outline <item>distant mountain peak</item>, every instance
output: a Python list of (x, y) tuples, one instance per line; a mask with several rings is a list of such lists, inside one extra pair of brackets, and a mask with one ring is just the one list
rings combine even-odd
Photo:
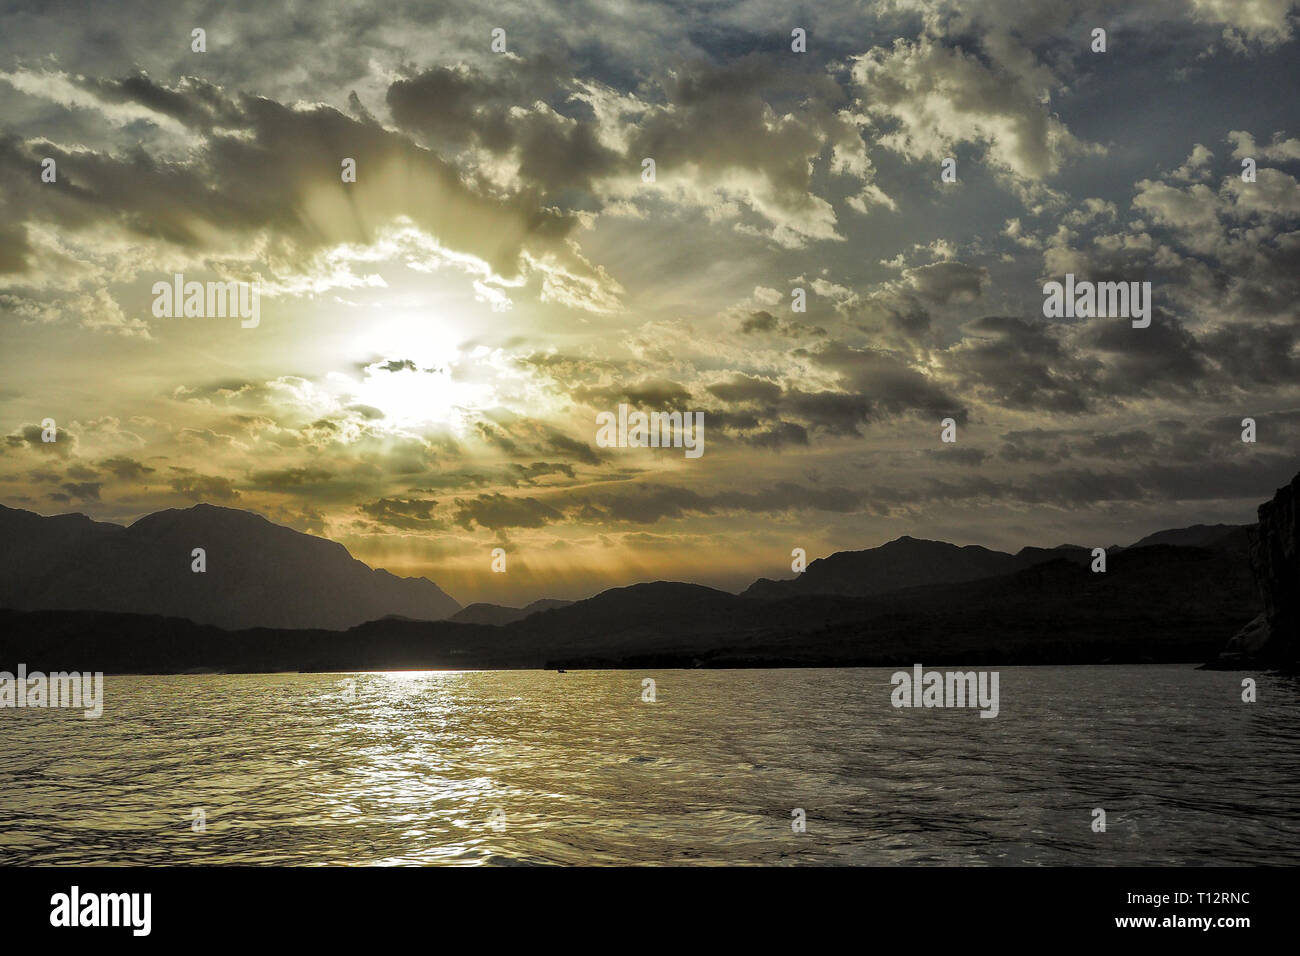
[(856, 551), (843, 551), (815, 560), (795, 579), (780, 581), (760, 578), (743, 593), (746, 597), (771, 598), (817, 594), (864, 597), (922, 585), (961, 582), (1011, 573), (1025, 565), (1014, 556), (977, 545), (961, 545), (903, 535), (878, 547)]
[(1246, 526), (1227, 524), (1196, 524), (1187, 527), (1162, 530), (1148, 535), (1133, 543), (1129, 548), (1138, 548), (1161, 544), (1188, 547), (1212, 547), (1232, 535), (1241, 533)]
[(480, 602), (468, 605), (449, 618), (452, 622), (501, 626), (512, 623), (542, 612), (569, 606), (571, 601), (555, 599), (538, 599), (521, 608)]
[[(0, 517), (0, 605), (21, 609), (77, 609), (165, 615), (228, 628), (265, 627), (344, 629), (391, 614), (422, 620), (440, 620), (458, 611), (459, 604), (426, 578), (403, 578), (356, 560), (341, 543), (292, 529), (252, 512), (202, 502), (189, 508), (164, 510), (143, 516), (129, 526), (75, 522), (4, 508)], [(202, 574), (192, 571), (191, 555), (194, 548), (204, 548), (207, 568)]]

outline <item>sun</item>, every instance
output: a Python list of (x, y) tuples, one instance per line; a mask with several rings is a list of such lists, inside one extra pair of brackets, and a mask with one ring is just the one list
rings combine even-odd
[(401, 429), (435, 425), (463, 433), (482, 410), (495, 405), (495, 392), (489, 376), (483, 375), (478, 347), (461, 348), (466, 336), (445, 318), (413, 313), (391, 316), (352, 344), (351, 353), (369, 361), (360, 370), (360, 382), (351, 376), (348, 387), (355, 404), (378, 410), (387, 424)]
[(455, 374), (458, 362), (426, 366), (413, 361), (411, 366), (392, 367), (392, 360), (373, 364), (363, 369), (364, 379), (355, 391), (356, 403), (380, 410), (385, 421), (394, 426), (406, 428), (428, 425), (442, 425), (457, 431), (464, 431), (482, 409), (491, 405), (492, 390), (490, 386), (458, 381)]

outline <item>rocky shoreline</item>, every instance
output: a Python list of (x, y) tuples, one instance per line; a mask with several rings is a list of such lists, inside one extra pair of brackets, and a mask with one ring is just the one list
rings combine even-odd
[(1264, 667), (1291, 672), (1300, 672), (1300, 515), (1296, 512), (1300, 499), (1300, 473), (1288, 485), (1278, 489), (1273, 498), (1258, 508), (1258, 525), (1248, 529), (1250, 564), (1264, 608), (1259, 615), (1234, 635), (1217, 659), (1204, 665), (1209, 669), (1235, 669)]

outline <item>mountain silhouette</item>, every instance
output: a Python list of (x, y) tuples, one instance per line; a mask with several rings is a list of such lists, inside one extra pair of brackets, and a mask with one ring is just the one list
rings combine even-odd
[[(77, 514), (47, 517), (0, 506), (0, 605), (19, 609), (116, 611), (187, 618), (198, 623), (233, 629), (256, 627), (344, 629), (389, 614), (425, 620), (442, 619), (457, 611), (460, 605), (428, 579), (398, 577), (355, 560), (341, 544), (283, 527), (250, 512), (202, 504), (184, 510), (168, 510), (145, 516), (128, 527), (96, 522)], [(206, 572), (194, 573), (192, 551), (198, 547), (205, 551)]]
[(557, 599), (539, 599), (521, 608), (484, 603), (476, 603), (466, 606), (448, 618), (452, 622), (499, 626), (503, 626), (543, 611), (566, 606), (574, 602)]
[(502, 626), (392, 618), (370, 621), (346, 631), (265, 629), (226, 631), (178, 618), (83, 611), (0, 611), (0, 659), (25, 661), (33, 668), (147, 673), (387, 670), (391, 669), (731, 667), (829, 666), (978, 665), (1176, 662), (1199, 663), (1214, 656), (1226, 639), (1259, 612), (1259, 602), (1248, 562), (1225, 550), (1158, 545), (1123, 551), (1109, 558), (1106, 573), (1093, 573), (1088, 566), (1062, 557), (996, 578), (910, 588), (871, 597), (800, 595), (772, 600), (745, 598), (698, 585), (660, 582), (615, 589)]
[(840, 552), (815, 560), (798, 576), (789, 580), (758, 579), (742, 596), (767, 599), (799, 595), (823, 594), (864, 597), (921, 585), (957, 583), (1008, 574), (1043, 560), (1051, 560), (1061, 556), (1046, 549), (1026, 549), (1023, 557), (973, 545), (962, 547), (944, 542), (902, 536), (881, 546), (867, 550)]
[(1240, 543), (1243, 547), (1246, 542), (1246, 525), (1236, 525), (1220, 524), (1212, 525), (1199, 524), (1184, 528), (1165, 530), (1148, 535), (1128, 547), (1139, 548), (1159, 544), (1196, 547), (1214, 547)]
[[(997, 577), (1052, 561), (1065, 560), (1082, 565), (1091, 563), (1093, 549), (1069, 543), (1052, 548), (1028, 546), (1013, 554), (976, 546), (959, 546), (944, 542), (903, 536), (880, 546), (867, 550), (838, 552), (813, 562), (795, 578), (785, 580), (757, 579), (742, 595), (767, 600), (798, 595), (831, 595), (866, 597), (935, 584), (955, 584)], [(1168, 545), (1235, 550), (1244, 561), (1248, 545), (1245, 525), (1196, 525), (1188, 528), (1170, 529), (1148, 535), (1128, 548)], [(1113, 545), (1105, 550), (1110, 556), (1128, 549)]]
[(597, 652), (610, 647), (688, 650), (699, 645), (700, 637), (731, 629), (749, 609), (747, 600), (729, 593), (701, 585), (660, 581), (607, 590), (591, 598), (532, 616), (504, 628), (509, 636), (525, 636), (528, 643), (570, 653)]
[[(1009, 553), (904, 537), (870, 550), (838, 553), (815, 561), (793, 581), (756, 581), (742, 596), (695, 584), (663, 581), (610, 589), (578, 602), (540, 600), (521, 609), (481, 603), (463, 609), (426, 579), (401, 579), (358, 562), (339, 544), (284, 528), (248, 512), (204, 505), (149, 515), (126, 529), (72, 514), (50, 518), (0, 507), (0, 621), (0, 659), (24, 660), (34, 667), (144, 672), (583, 667), (888, 666), (916, 661), (941, 664), (1081, 663), (1207, 660), (1261, 610), (1243, 526), (1198, 527), (1156, 533), (1128, 548), (1109, 549), (1106, 572), (1093, 572), (1091, 549), (1070, 545)], [(206, 549), (207, 572), (191, 571), (191, 550)]]

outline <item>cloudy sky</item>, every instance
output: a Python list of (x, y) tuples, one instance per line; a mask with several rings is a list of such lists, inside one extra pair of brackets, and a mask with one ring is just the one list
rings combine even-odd
[[(1300, 466), (1300, 134), (1298, 13), (1287, 0), (1156, 0), (1152, 2), (894, 2), (286, 3), (42, 3), (0, 5), (0, 503), (48, 514), (76, 511), (114, 522), (202, 501), (246, 509), (341, 542), (369, 564), (431, 577), (462, 602), (585, 596), (607, 586), (667, 578), (741, 588), (757, 576), (788, 576), (792, 547), (816, 556), (910, 535), (994, 546), (1127, 543), (1160, 527), (1243, 520)], [(1146, 330), (1122, 318), (1044, 319), (1042, 284), (1065, 277), (1151, 282), (1156, 309)], [(705, 451), (599, 447), (594, 416), (618, 407), (704, 412)], [(152, 286), (173, 276), (259, 283), (258, 327), (227, 318), (155, 318)], [(492, 548), (507, 549), (507, 573), (490, 573)], [(1258, 443), (1240, 441), (1244, 416), (1258, 421)], [(943, 418), (957, 421), (957, 442), (939, 441)], [(57, 421), (58, 441), (40, 441), (44, 418)], [(806, 30), (807, 52), (791, 51), (793, 29)], [(1092, 52), (1094, 28), (1106, 29), (1106, 53)], [(356, 160), (356, 182), (342, 182), (343, 159)], [(956, 160), (956, 183), (939, 178), (946, 158)]]

